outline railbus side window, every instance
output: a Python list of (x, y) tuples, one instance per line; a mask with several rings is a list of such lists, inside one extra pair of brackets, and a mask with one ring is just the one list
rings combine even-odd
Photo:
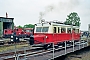
[(75, 28), (74, 29), (73, 27), (72, 32), (75, 33)]
[(66, 28), (61, 28), (61, 33), (66, 33)]
[(58, 27), (58, 33), (61, 33), (61, 27)]
[(56, 27), (54, 27), (53, 30), (54, 33), (56, 33)]
[(75, 33), (79, 33), (79, 29), (75, 29)]
[(67, 28), (67, 33), (71, 33), (71, 28)]
[(58, 33), (60, 33), (60, 28), (58, 26)]

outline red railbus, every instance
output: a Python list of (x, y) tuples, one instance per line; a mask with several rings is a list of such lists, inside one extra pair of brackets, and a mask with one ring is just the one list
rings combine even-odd
[(67, 43), (70, 42), (72, 42), (72, 40), (77, 41), (81, 40), (80, 39), (80, 31), (78, 26), (68, 25), (62, 24), (64, 23), (55, 22), (52, 22), (48, 23), (41, 23), (35, 24), (36, 26), (35, 25), (34, 36), (34, 44), (44, 44), (49, 45), (52, 41), (53, 43), (59, 45), (57, 44), (61, 44), (65, 41), (67, 41)]

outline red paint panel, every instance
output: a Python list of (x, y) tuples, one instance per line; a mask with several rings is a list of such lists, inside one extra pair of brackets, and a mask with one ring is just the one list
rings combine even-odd
[[(80, 38), (80, 34), (78, 33), (79, 34), (75, 33), (71, 34), (72, 33), (59, 33), (61, 34), (57, 33), (59, 34), (55, 33), (54, 34), (48, 33), (35, 33), (34, 35), (34, 39), (40, 42), (45, 43), (44, 38), (46, 41), (46, 43), (51, 43), (52, 42), (56, 43), (59, 42), (68, 41), (73, 39), (74, 40), (79, 40)], [(46, 37), (47, 35), (47, 39)], [(72, 37), (73, 37), (73, 38), (72, 39)]]

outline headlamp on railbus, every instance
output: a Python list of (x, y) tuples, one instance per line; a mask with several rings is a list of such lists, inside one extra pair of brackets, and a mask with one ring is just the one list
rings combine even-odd
[(48, 38), (48, 36), (45, 37)]

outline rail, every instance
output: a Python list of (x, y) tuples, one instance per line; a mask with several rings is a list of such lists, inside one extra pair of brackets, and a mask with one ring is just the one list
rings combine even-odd
[[(71, 41), (74, 43), (70, 45), (69, 46), (66, 42), (68, 41), (64, 41), (65, 45), (64, 47), (62, 46), (58, 46), (58, 48), (55, 48), (54, 42), (53, 44), (52, 42), (53, 46), (53, 47), (46, 50), (40, 49), (41, 50), (29, 51), (27, 52), (26, 46), (25, 49), (24, 47), (23, 53), (18, 52), (17, 54), (16, 52), (18, 51), (15, 51), (15, 52), (16, 54), (6, 56), (0, 57), (4, 60), (6, 60), (4, 59), (8, 60), (12, 58), (12, 60), (15, 59), (13, 60), (18, 60), (22, 59), (20, 60), (25, 59), (23, 60), (31, 59), (32, 60), (32, 59), (36, 60), (40, 59), (39, 60), (42, 58), (46, 59), (47, 60), (48, 59), (49, 60), (53, 59), (53, 60), (58, 57), (62, 56), (75, 51), (79, 50), (88, 46), (88, 38), (86, 41), (82, 40), (80, 42), (80, 40), (77, 42), (73, 41), (75, 40)], [(34, 58), (29, 58), (29, 57), (33, 57)], [(37, 58), (37, 57), (41, 57), (41, 58)], [(22, 57), (22, 58), (21, 59), (21, 57)]]

